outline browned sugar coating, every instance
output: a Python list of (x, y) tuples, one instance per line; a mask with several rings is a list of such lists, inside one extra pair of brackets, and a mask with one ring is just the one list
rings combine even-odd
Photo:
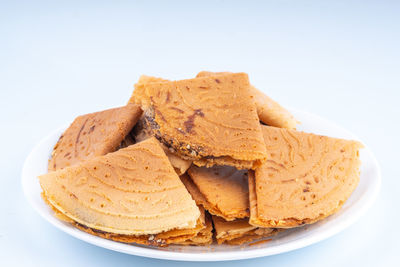
[(139, 143), (106, 155), (94, 158), (64, 169), (39, 176), (40, 184), (48, 201), (65, 216), (86, 227), (114, 234), (135, 235), (157, 234), (174, 229), (187, 229), (194, 228), (200, 215), (200, 211), (175, 172), (158, 142), (154, 137)]
[[(244, 218), (249, 216), (248, 170), (238, 170), (233, 167), (227, 166), (215, 166), (210, 168), (193, 166), (187, 171), (190, 177), (201, 194), (206, 200), (205, 208), (209, 207), (209, 212), (215, 215), (220, 216), (230, 221), (239, 218)], [(194, 198), (196, 200), (195, 195)]]
[[(256, 105), (257, 111), (260, 121), (268, 125), (282, 128), (295, 129), (298, 122), (291, 113), (275, 101), (253, 86), (250, 86), (250, 91), (252, 95)], [(217, 75), (226, 74), (230, 72), (213, 72), (203, 71), (198, 73), (196, 77), (203, 77)]]
[(266, 158), (266, 153), (259, 122), (254, 102), (249, 92), (248, 76), (243, 73), (230, 74), (167, 82), (136, 84), (131, 100), (141, 105), (145, 110), (155, 135), (161, 142), (174, 149), (179, 156), (192, 161), (198, 166), (229, 165), (242, 169), (247, 168), (257, 168)]
[(255, 171), (255, 180), (249, 175), (250, 202), (251, 210), (250, 223), (255, 226), (289, 228), (308, 223), (312, 223), (332, 214), (338, 210), (355, 189), (359, 180), (359, 150), (362, 146), (359, 142), (340, 139), (273, 127), (263, 126), (263, 130), (266, 147), (270, 157), (260, 168)]
[(125, 106), (83, 115), (76, 118), (70, 126), (63, 134), (55, 146), (48, 167), (49, 171), (59, 170), (65, 167), (71, 166), (85, 160), (112, 152), (116, 150), (122, 141), (139, 119), (142, 113), (142, 111), (139, 106), (133, 104), (129, 104)]

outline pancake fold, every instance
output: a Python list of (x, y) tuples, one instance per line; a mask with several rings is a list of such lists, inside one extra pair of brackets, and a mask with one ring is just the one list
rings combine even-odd
[(359, 149), (363, 147), (359, 142), (334, 138), (279, 128), (263, 126), (265, 144), (270, 157), (260, 168), (255, 171), (255, 177), (249, 174), (250, 216), (250, 224), (263, 227), (289, 228), (316, 222), (338, 211), (343, 204), (355, 189), (359, 180)]
[(39, 178), (45, 200), (55, 209), (65, 217), (75, 222), (76, 226), (94, 233), (115, 239), (125, 240), (148, 239), (150, 235), (162, 235), (169, 230), (167, 237), (180, 236), (187, 233), (188, 238), (195, 236), (204, 226), (204, 222), (199, 223), (200, 212), (194, 201), (173, 169), (159, 143), (154, 137), (109, 154), (93, 158), (76, 165), (42, 175)]

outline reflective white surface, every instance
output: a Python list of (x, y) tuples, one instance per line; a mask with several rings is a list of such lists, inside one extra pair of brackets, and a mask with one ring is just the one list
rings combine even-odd
[[(213, 245), (204, 247), (184, 246), (170, 246), (166, 248), (157, 248), (121, 243), (100, 238), (81, 231), (64, 222), (59, 220), (53, 216), (53, 211), (44, 202), (40, 195), (41, 191), (37, 176), (47, 172), (47, 165), (52, 149), (65, 128), (62, 127), (43, 139), (32, 151), (25, 162), (22, 173), (22, 184), (25, 195), (30, 203), (40, 215), (52, 224), (63, 231), (79, 239), (98, 246), (117, 251), (134, 255), (165, 259), (197, 261), (215, 261), (245, 259), (278, 254), (307, 246), (325, 239), (341, 231), (356, 221), (374, 202), (379, 192), (381, 180), (379, 165), (368, 147), (361, 150), (361, 173), (360, 182), (358, 186), (339, 212), (315, 224), (305, 226), (280, 233), (269, 242), (251, 246), (223, 246)], [(299, 130), (321, 134), (329, 136), (351, 139), (356, 139), (356, 137), (342, 128), (318, 116), (305, 112), (292, 110), (292, 114), (302, 123)]]

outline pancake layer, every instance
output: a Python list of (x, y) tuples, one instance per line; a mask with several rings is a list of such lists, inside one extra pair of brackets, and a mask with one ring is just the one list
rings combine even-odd
[(125, 106), (88, 114), (77, 117), (60, 138), (53, 150), (52, 155), (48, 167), (49, 171), (58, 170), (81, 162), (88, 159), (115, 151), (127, 134), (128, 134), (139, 119), (142, 113), (142, 111), (139, 106), (133, 104), (129, 104)]
[(106, 155), (97, 157), (67, 168), (40, 176), (39, 180), (46, 198), (53, 206), (67, 217), (88, 228), (94, 229), (113, 234), (136, 235), (158, 234), (173, 229), (187, 229), (194, 228), (200, 215), (200, 211), (175, 172), (161, 147), (156, 139), (152, 138), (139, 143)]

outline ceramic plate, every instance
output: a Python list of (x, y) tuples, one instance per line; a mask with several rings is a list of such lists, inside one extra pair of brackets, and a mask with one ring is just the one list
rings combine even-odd
[[(48, 160), (54, 145), (67, 126), (58, 129), (43, 139), (31, 152), (25, 161), (22, 173), (22, 185), (26, 197), (35, 210), (46, 220), (59, 229), (81, 240), (104, 248), (129, 254), (153, 258), (188, 261), (215, 261), (245, 259), (272, 255), (286, 252), (304, 247), (328, 238), (338, 233), (353, 223), (372, 205), (378, 194), (381, 180), (379, 166), (374, 156), (367, 146), (361, 150), (361, 178), (358, 186), (339, 212), (315, 224), (285, 231), (275, 237), (271, 241), (255, 245), (236, 246), (214, 245), (203, 247), (181, 246), (170, 246), (166, 248), (157, 248), (138, 245), (125, 244), (100, 238), (81, 231), (64, 222), (57, 219), (53, 216), (53, 211), (45, 204), (40, 195), (41, 190), (37, 176), (46, 173)], [(335, 137), (354, 139), (359, 139), (344, 129), (329, 121), (318, 116), (302, 111), (291, 110), (295, 117), (302, 122), (299, 130)]]

